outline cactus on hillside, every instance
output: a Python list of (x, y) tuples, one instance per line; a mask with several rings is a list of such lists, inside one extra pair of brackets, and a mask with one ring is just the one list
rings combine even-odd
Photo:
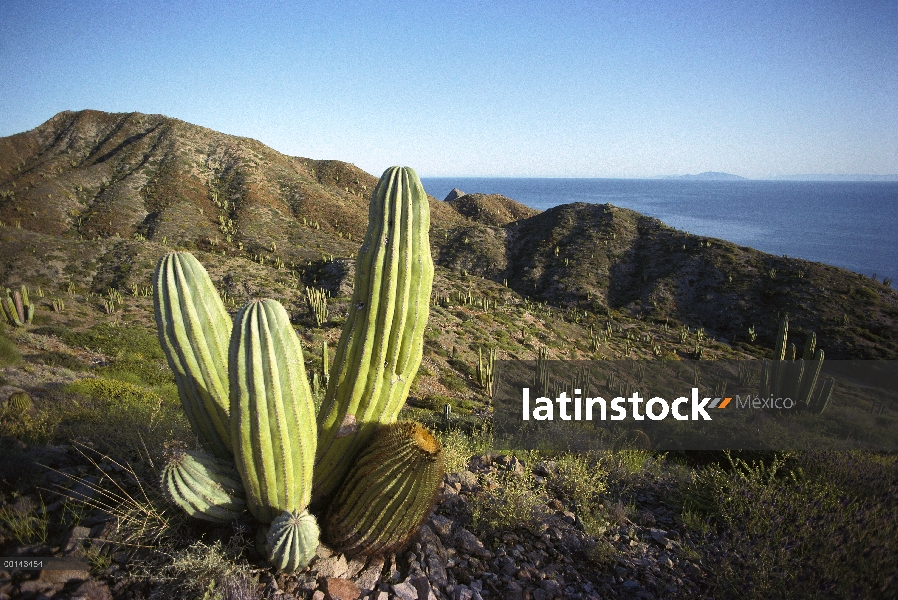
[(379, 427), (371, 443), (358, 458), (331, 504), (327, 517), (326, 535), (329, 542), (348, 555), (364, 555), (391, 552), (400, 549), (417, 529), (432, 507), (444, 470), (444, 457), (439, 443), (428, 430), (417, 422), (403, 421)]
[(34, 305), (29, 301), (27, 288), (24, 284), (17, 290), (6, 289), (6, 297), (0, 300), (3, 312), (8, 322), (15, 327), (21, 327), (32, 322), (34, 311)]
[(230, 378), (230, 427), (236, 465), (244, 485), (250, 511), (260, 522), (269, 523), (284, 511), (302, 511), (308, 506), (312, 489), (312, 473), (316, 445), (315, 412), (302, 358), (302, 352), (298, 338), (290, 325), (287, 313), (278, 302), (268, 299), (251, 301), (242, 308), (236, 316), (230, 345), (228, 369)]
[(486, 392), (491, 399), (494, 393), (494, 368), (497, 352), (497, 348), (489, 348), (487, 356), (485, 361), (483, 355), (482, 348), (478, 348), (478, 363), (476, 371), (477, 379), (479, 384)]
[(770, 396), (794, 399), (795, 404), (821, 413), (828, 404), (834, 380), (829, 379), (815, 395), (815, 390), (824, 359), (823, 349), (816, 349), (816, 334), (812, 332), (807, 341), (802, 356), (798, 359), (795, 344), (788, 344), (788, 318), (783, 318), (776, 340), (776, 345), (773, 361), (763, 361), (759, 395), (764, 398)]
[(430, 221), (428, 199), (417, 175), (412, 168), (393, 167), (384, 172), (374, 191), (369, 210), (369, 225), (357, 259), (354, 290), (346, 322), (335, 355), (334, 368), (319, 417), (319, 441), (315, 473), (315, 498), (324, 498), (333, 494), (361, 450), (367, 446), (378, 426), (394, 422), (406, 398), (422, 357), (424, 328), (427, 322), (434, 269), (428, 235)]
[(15, 415), (21, 415), (31, 410), (34, 406), (33, 401), (28, 393), (22, 391), (11, 393), (5, 404), (6, 411), (10, 414)]
[(319, 328), (323, 323), (327, 321), (328, 316), (327, 295), (324, 289), (312, 288), (306, 287), (306, 299), (310, 315), (314, 320)]
[(159, 341), (174, 374), (186, 415), (194, 431), (218, 458), (227, 459), (232, 455), (229, 427), (228, 352), (232, 322), (207, 272), (193, 256), (186, 252), (172, 252), (162, 257), (157, 265), (154, 277), (154, 305)]

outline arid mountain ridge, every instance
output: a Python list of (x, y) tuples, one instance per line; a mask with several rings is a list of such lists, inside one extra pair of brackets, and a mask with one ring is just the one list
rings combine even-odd
[[(368, 200), (378, 178), (344, 162), (284, 156), (255, 140), (227, 135), (164, 116), (135, 113), (113, 114), (87, 110), (60, 113), (31, 131), (0, 139), (0, 280), (7, 286), (32, 279), (58, 283), (77, 277), (97, 292), (138, 280), (149, 282), (145, 266), (167, 248), (183, 248), (238, 259), (280, 261), (310, 284), (337, 260), (353, 256), (366, 229)], [(571, 204), (540, 212), (498, 195), (467, 194), (448, 203), (431, 198), (431, 239), (439, 276), (435, 294), (447, 293), (438, 282), (461, 283), (475, 275), (506, 285), (519, 295), (569, 310), (586, 310), (603, 318), (621, 315), (650, 322), (688, 325), (738, 345), (747, 341), (747, 329), (754, 324), (762, 345), (769, 347), (780, 316), (788, 315), (797, 344), (812, 330), (830, 358), (898, 358), (898, 294), (885, 284), (839, 268), (791, 258), (774, 256), (717, 239), (692, 236), (636, 212), (607, 205)]]

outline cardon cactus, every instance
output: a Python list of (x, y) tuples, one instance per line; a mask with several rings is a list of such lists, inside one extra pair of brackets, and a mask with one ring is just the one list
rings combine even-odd
[(238, 518), (247, 507), (239, 475), (230, 463), (200, 451), (179, 452), (165, 466), (161, 479), (163, 489), (172, 500), (192, 517), (217, 523), (228, 523)]
[(194, 431), (217, 457), (228, 460), (232, 454), (229, 427), (228, 349), (233, 324), (208, 274), (196, 258), (186, 252), (173, 252), (162, 257), (157, 265), (154, 277), (154, 295), (155, 315), (159, 340), (174, 374), (186, 415)]
[(266, 538), (265, 548), (269, 558), (269, 562), (279, 570), (286, 573), (292, 573), (305, 567), (314, 556), (318, 543), (320, 531), (315, 517), (305, 510), (301, 512), (291, 511), (285, 511), (272, 522)]
[(410, 168), (392, 167), (383, 174), (374, 191), (369, 210), (369, 225), (357, 259), (353, 296), (334, 360), (334, 366), (319, 417), (319, 442), (315, 468), (315, 499), (322, 500), (331, 496), (380, 425), (394, 422), (406, 398), (422, 357), (424, 328), (427, 322), (434, 269), (429, 246), (429, 203), (417, 174)]
[(240, 310), (235, 319), (229, 353), (231, 438), (233, 442), (235, 462), (245, 488), (250, 511), (260, 522), (269, 523), (284, 511), (300, 512), (307, 507), (311, 494), (314, 459), (317, 439), (314, 406), (306, 375), (299, 341), (290, 324), (287, 312), (277, 301), (265, 299), (251, 301)]
[(337, 548), (350, 555), (364, 555), (391, 552), (400, 549), (417, 529), (432, 507), (444, 470), (444, 459), (440, 444), (428, 430), (417, 422), (403, 421), (391, 425), (379, 426), (371, 443), (360, 455), (330, 505), (326, 523), (326, 538)]
[(30, 301), (28, 295), (27, 287), (23, 284), (20, 289), (13, 291), (7, 288), (5, 298), (0, 299), (0, 304), (7, 320), (12, 326), (21, 327), (32, 322), (34, 311), (34, 306)]

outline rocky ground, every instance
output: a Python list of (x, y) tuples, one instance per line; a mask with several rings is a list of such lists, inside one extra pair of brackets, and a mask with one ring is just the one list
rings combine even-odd
[[(538, 516), (528, 527), (490, 533), (479, 538), (471, 521), (474, 498), (499, 475), (551, 480), (557, 467), (551, 460), (529, 465), (513, 456), (490, 454), (472, 457), (466, 470), (446, 475), (435, 510), (402, 553), (382, 557), (352, 558), (319, 546), (318, 556), (306, 570), (293, 575), (275, 575), (249, 547), (244, 554), (255, 566), (239, 577), (231, 577), (225, 586), (206, 598), (312, 598), (316, 600), (368, 598), (383, 600), (508, 598), (539, 600), (557, 598), (691, 598), (707, 596), (706, 569), (692, 549), (694, 535), (676, 524), (675, 509), (662, 499), (669, 494), (665, 480), (648, 478), (634, 494), (636, 510), (632, 520), (623, 515), (599, 540), (586, 534), (575, 508), (551, 496), (541, 497)], [(167, 597), (173, 587), (145, 575), (162, 553), (121, 544), (125, 534), (112, 514), (99, 510), (76, 512), (68, 500), (74, 496), (100, 502), (114, 480), (137, 496), (136, 482), (122, 466), (110, 461), (93, 464), (75, 447), (50, 446), (29, 448), (17, 440), (3, 438), (6, 456), (15, 454), (25, 469), (38, 463), (49, 468), (36, 480), (38, 493), (3, 502), (3, 509), (23, 514), (43, 513), (59, 525), (56, 545), (17, 546), (8, 540), (0, 548), (4, 557), (68, 557), (80, 560), (90, 569), (28, 571), (0, 569), (0, 600), (15, 598), (89, 599)], [(234, 541), (233, 527), (203, 529), (206, 543)]]

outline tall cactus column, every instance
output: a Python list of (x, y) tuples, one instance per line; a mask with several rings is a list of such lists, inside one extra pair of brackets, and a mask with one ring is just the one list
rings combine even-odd
[(274, 300), (257, 300), (246, 304), (236, 316), (230, 348), (231, 437), (234, 445), (235, 461), (246, 491), (249, 510), (261, 522), (270, 523), (283, 511), (303, 511), (309, 504), (316, 443), (314, 408), (304, 368), (301, 347), (284, 308)]
[(231, 334), (232, 322), (207, 272), (194, 256), (186, 252), (173, 252), (161, 258), (157, 265), (154, 277), (154, 305), (159, 340), (174, 374), (186, 415), (194, 431), (216, 456), (222, 459), (230, 459), (232, 451), (229, 428), (228, 347)]
[(323, 499), (333, 494), (361, 450), (367, 445), (378, 426), (395, 422), (421, 361), (423, 346), (423, 332), (427, 321), (434, 268), (430, 253), (428, 199), (417, 175), (412, 168), (393, 167), (385, 171), (374, 191), (369, 210), (369, 225), (357, 261), (354, 290), (349, 312), (335, 355), (334, 365), (319, 418), (319, 440), (315, 471), (315, 499)]

